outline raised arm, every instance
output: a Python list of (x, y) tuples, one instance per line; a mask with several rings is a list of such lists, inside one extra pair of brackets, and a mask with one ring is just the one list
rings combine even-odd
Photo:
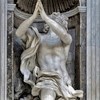
[(38, 3), (40, 2), (37, 2), (33, 15), (29, 18), (27, 19), (22, 23), (20, 25), (16, 31), (16, 35), (19, 37), (21, 37), (25, 34), (29, 27), (34, 21), (38, 15)]
[(39, 4), (39, 8), (40, 14), (42, 18), (50, 27), (61, 39), (64, 43), (69, 45), (70, 43), (71, 45), (72, 39), (71, 35), (67, 33), (67, 30), (56, 22), (50, 18), (49, 18), (45, 12), (42, 4), (40, 0)]

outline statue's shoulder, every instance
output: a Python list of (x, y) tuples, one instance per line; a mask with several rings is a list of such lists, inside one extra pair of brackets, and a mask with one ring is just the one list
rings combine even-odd
[(26, 34), (27, 35), (29, 35), (33, 37), (36, 36), (35, 28), (32, 26), (30, 26), (27, 31)]

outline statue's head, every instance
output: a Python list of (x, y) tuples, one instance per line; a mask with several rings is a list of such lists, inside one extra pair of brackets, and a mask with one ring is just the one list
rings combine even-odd
[(50, 17), (52, 19), (58, 23), (67, 30), (68, 30), (68, 17), (64, 15), (59, 12), (55, 12), (51, 14)]

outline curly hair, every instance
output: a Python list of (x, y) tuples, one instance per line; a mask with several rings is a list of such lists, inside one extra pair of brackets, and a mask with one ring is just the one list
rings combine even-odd
[(68, 30), (68, 17), (63, 14), (62, 14), (59, 12), (53, 12), (50, 16), (51, 20), (52, 19), (62, 26), (67, 30)]

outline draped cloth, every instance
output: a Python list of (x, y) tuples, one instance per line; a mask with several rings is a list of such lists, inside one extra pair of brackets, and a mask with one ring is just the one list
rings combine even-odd
[(54, 90), (59, 98), (59, 100), (69, 100), (69, 98), (81, 97), (79, 98), (83, 97), (83, 91), (79, 90), (74, 90), (74, 88), (70, 85), (66, 85), (66, 84), (63, 79), (61, 75), (59, 73), (55, 72), (49, 72), (41, 71), (39, 67), (42, 67), (40, 66), (38, 67), (36, 63), (36, 59), (37, 51), (39, 47), (40, 43), (39, 33), (37, 29), (33, 27), (30, 28), (35, 32), (35, 37), (32, 38), (29, 44), (32, 44), (30, 45), (29, 45), (27, 49), (22, 53), (21, 58), (21, 64), (20, 69), (22, 73), (24, 76), (24, 82), (30, 85), (31, 85), (32, 89), (32, 95), (34, 96), (38, 96), (42, 88), (50, 89)]

